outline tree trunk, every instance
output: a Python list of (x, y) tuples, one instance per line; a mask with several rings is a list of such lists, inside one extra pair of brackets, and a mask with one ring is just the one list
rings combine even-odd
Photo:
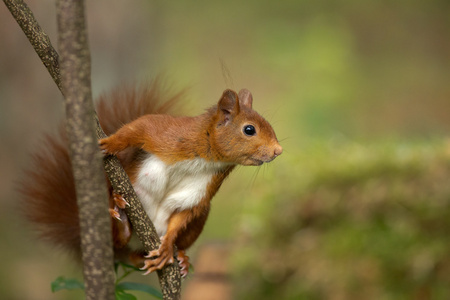
[(103, 173), (102, 162), (96, 139), (90, 74), (91, 70), (89, 49), (87, 41), (84, 13), (84, 2), (79, 0), (57, 0), (58, 42), (61, 54), (60, 61), (62, 84), (62, 89), (65, 96), (66, 118), (66, 128), (69, 139), (69, 145), (71, 160), (74, 176), (79, 212), (81, 243), (86, 299), (115, 299), (115, 280), (113, 264), (113, 252), (110, 216), (108, 212), (108, 199), (106, 183)]
[[(159, 247), (159, 239), (152, 223), (143, 208), (135, 192), (127, 175), (120, 164), (119, 160), (113, 156), (109, 156), (104, 159), (104, 168), (115, 192), (122, 195), (130, 205), (126, 210), (127, 215), (130, 220), (137, 235), (141, 241), (146, 251), (150, 251)], [(60, 90), (64, 94), (62, 87), (58, 54), (53, 47), (46, 33), (42, 30), (28, 6), (21, 0), (3, 0), (14, 18), (20, 26), (49, 72), (51, 76)], [(158, 274), (161, 287), (165, 300), (179, 299), (181, 291), (181, 281), (179, 269), (176, 263), (165, 267)], [(106, 137), (98, 122), (96, 115), (94, 114), (97, 138), (101, 138)]]

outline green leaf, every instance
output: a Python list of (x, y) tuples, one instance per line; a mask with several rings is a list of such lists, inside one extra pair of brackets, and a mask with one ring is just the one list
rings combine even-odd
[(131, 269), (142, 272), (142, 270), (135, 266), (121, 262), (118, 262), (117, 264), (129, 269)]
[(78, 280), (76, 279), (67, 279), (63, 276), (60, 276), (51, 283), (51, 288), (52, 292), (55, 292), (61, 290), (75, 290), (77, 289), (84, 290), (84, 284)]
[(116, 291), (116, 300), (137, 300), (137, 296), (136, 298), (134, 295), (127, 293), (123, 291)]
[(163, 299), (162, 293), (160, 291), (153, 287), (146, 284), (131, 282), (122, 282), (116, 285), (116, 290), (122, 291), (125, 290), (139, 291), (144, 292), (153, 296), (159, 299)]

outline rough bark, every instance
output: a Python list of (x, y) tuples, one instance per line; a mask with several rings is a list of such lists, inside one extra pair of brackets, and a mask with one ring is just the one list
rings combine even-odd
[(61, 55), (60, 59), (62, 86), (65, 97), (66, 117), (66, 128), (69, 139), (69, 147), (79, 210), (81, 245), (86, 299), (115, 299), (115, 280), (113, 264), (113, 253), (110, 216), (108, 212), (108, 198), (105, 178), (103, 177), (102, 159), (98, 150), (95, 127), (91, 85), (91, 64), (84, 17), (84, 2), (77, 0), (57, 0), (58, 43)]
[[(144, 209), (134, 190), (128, 177), (120, 164), (119, 160), (114, 156), (108, 156), (104, 158), (104, 167), (107, 174), (114, 174), (114, 176), (110, 176), (109, 179), (113, 187), (114, 191), (118, 193), (124, 197), (130, 205), (125, 209), (126, 213), (132, 224), (133, 228), (143, 245), (144, 249), (148, 252), (159, 247), (160, 241), (153, 224)], [(180, 299), (181, 295), (181, 282), (180, 271), (178, 263), (165, 266), (161, 271), (158, 271), (158, 276), (163, 296), (165, 300), (171, 300)]]
[(62, 92), (61, 78), (58, 61), (59, 59), (57, 51), (54, 49), (48, 36), (42, 29), (34, 17), (33, 13), (29, 8), (26, 3), (21, 0), (4, 0), (5, 4), (20, 27), (25, 34), (56, 84)]
[[(131, 206), (125, 210), (130, 220), (137, 235), (141, 241), (146, 251), (150, 251), (159, 247), (160, 242), (153, 225), (143, 208), (134, 190), (128, 177), (117, 158), (113, 156), (104, 157), (104, 168), (111, 183), (114, 190), (125, 198)], [(62, 91), (58, 54), (52, 45), (46, 33), (42, 30), (28, 6), (22, 0), (3, 0), (6, 5), (15, 19), (19, 24), (60, 90)], [(180, 298), (181, 288), (181, 282), (179, 269), (176, 263), (165, 267), (162, 271), (158, 271), (158, 275), (164, 298), (168, 300)], [(102, 138), (106, 136), (99, 124), (96, 116), (94, 115), (96, 122), (96, 130), (97, 138)]]

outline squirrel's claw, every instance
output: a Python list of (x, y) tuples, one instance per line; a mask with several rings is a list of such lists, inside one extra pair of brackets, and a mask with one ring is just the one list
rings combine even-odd
[[(161, 243), (160, 247), (158, 249), (151, 251), (146, 255), (144, 255), (144, 266), (139, 269), (143, 270), (147, 271), (142, 275), (146, 275), (156, 270), (162, 269), (165, 265), (174, 263), (174, 253), (172, 244), (165, 239), (165, 236), (160, 237)], [(189, 262), (189, 257), (186, 255), (184, 250), (178, 250), (176, 257), (178, 264), (180, 268), (180, 273), (183, 279), (188, 275), (190, 263)]]
[[(120, 221), (122, 221), (120, 217), (120, 213), (115, 209), (111, 208), (109, 208), (109, 212), (111, 216), (112, 217)], [(117, 208), (116, 206), (115, 208)]]
[(186, 254), (185, 256), (185, 250), (178, 250), (177, 257), (178, 263), (180, 267), (180, 273), (182, 277), (183, 278), (184, 278), (188, 275), (189, 271), (189, 265), (190, 267), (189, 258)]
[(130, 207), (130, 205), (120, 194), (116, 193), (113, 192), (113, 199), (118, 208), (125, 209), (126, 207)]
[(144, 261), (144, 266), (139, 269), (147, 271), (142, 275), (146, 275), (156, 270), (162, 269), (165, 265), (174, 263), (173, 252), (173, 246), (166, 246), (166, 243), (163, 242), (157, 250), (150, 251), (148, 255), (144, 256), (145, 258), (149, 258)]

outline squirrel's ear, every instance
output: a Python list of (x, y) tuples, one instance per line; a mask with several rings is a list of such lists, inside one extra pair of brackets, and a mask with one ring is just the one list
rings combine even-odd
[(236, 92), (228, 89), (224, 91), (222, 96), (220, 100), (219, 99), (218, 107), (222, 113), (229, 116), (231, 115), (235, 115), (239, 113), (239, 107), (238, 96)]
[(253, 100), (252, 95), (250, 91), (246, 89), (241, 89), (239, 92), (238, 96), (239, 100), (239, 103), (241, 107), (246, 107), (250, 109), (252, 109), (252, 104)]

